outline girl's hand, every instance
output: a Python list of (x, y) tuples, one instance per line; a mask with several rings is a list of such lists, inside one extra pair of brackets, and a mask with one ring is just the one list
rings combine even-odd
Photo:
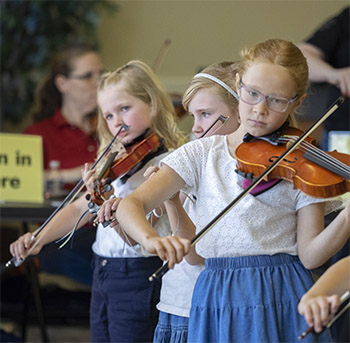
[(82, 178), (87, 189), (88, 193), (92, 193), (94, 190), (94, 183), (96, 179), (95, 170), (90, 170), (89, 168), (89, 164), (85, 162), (84, 167), (81, 171), (82, 175)]
[(104, 223), (102, 222), (113, 220), (109, 225), (112, 227), (116, 227), (119, 224), (114, 215), (120, 202), (123, 198), (113, 198), (115, 199), (111, 199), (104, 201), (97, 214), (97, 217), (94, 222), (97, 223)]
[(350, 95), (350, 67), (346, 67), (344, 68), (333, 68), (332, 71), (329, 76), (329, 82), (334, 85), (340, 89), (343, 96), (349, 97)]
[(326, 326), (332, 318), (339, 307), (340, 303), (340, 298), (338, 295), (326, 296), (321, 296), (311, 297), (304, 295), (301, 300), (298, 306), (298, 312), (302, 315), (304, 315), (306, 321), (309, 327), (313, 327), (315, 332), (321, 332), (324, 326)]
[(189, 251), (191, 245), (189, 240), (175, 236), (170, 236), (164, 237), (154, 236), (145, 240), (144, 246), (147, 251), (152, 254), (156, 254), (164, 261), (168, 261), (168, 265), (169, 269), (173, 268), (175, 264), (181, 262), (184, 257)]
[[(20, 260), (25, 258), (28, 250), (31, 248), (35, 241), (35, 240), (32, 241), (33, 234), (29, 232), (21, 236), (15, 241), (11, 243), (9, 249), (12, 256), (16, 257), (16, 259)], [(42, 249), (42, 245), (39, 244), (31, 251), (31, 255), (35, 255), (39, 253)]]
[(147, 168), (143, 175), (147, 181), (147, 179), (148, 179), (154, 174), (158, 171), (159, 171), (159, 168), (156, 166), (151, 166)]

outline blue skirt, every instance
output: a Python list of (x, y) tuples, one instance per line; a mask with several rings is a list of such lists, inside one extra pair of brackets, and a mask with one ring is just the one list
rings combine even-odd
[[(301, 297), (313, 284), (311, 273), (303, 267), (298, 257), (284, 254), (228, 258), (211, 258), (206, 260), (206, 269), (202, 272), (197, 280), (193, 295), (189, 323), (188, 342), (220, 342), (224, 343), (233, 342), (300, 342), (297, 337), (308, 328), (304, 319), (297, 311), (297, 306)], [(310, 334), (301, 342), (331, 342), (330, 332), (327, 330), (319, 336)]]
[(188, 324), (189, 318), (167, 313), (160, 311), (159, 316), (158, 324), (155, 331), (154, 336), (153, 343), (187, 343), (188, 329)]

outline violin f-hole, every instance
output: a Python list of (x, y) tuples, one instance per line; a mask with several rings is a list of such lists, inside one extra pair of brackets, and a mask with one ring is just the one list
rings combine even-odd
[[(282, 160), (288, 163), (296, 163), (298, 159), (296, 156), (294, 159), (294, 162), (293, 160), (289, 160), (285, 158)], [(279, 159), (279, 156), (272, 156), (269, 158), (269, 162), (273, 163), (278, 157)]]

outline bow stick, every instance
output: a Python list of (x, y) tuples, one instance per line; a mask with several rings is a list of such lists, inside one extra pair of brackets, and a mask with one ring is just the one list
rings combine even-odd
[(212, 134), (213, 134), (219, 130), (226, 122), (230, 117), (226, 117), (222, 115), (219, 115), (219, 116), (208, 128), (199, 138), (201, 138), (205, 137), (208, 132), (213, 128), (218, 121), (221, 121), (222, 124), (217, 128), (214, 130)]
[[(241, 193), (230, 203), (223, 209), (223, 211), (216, 216), (199, 232), (191, 239), (191, 246), (195, 245), (206, 234), (240, 201), (271, 172), (275, 169), (280, 162), (290, 153), (296, 149), (298, 145), (328, 118), (333, 112), (337, 110), (344, 100), (344, 97), (341, 96), (332, 104), (325, 114), (320, 117), (312, 126), (299, 137), (287, 148), (285, 152), (280, 155), (269, 167), (265, 169), (257, 179)], [(167, 262), (162, 266), (149, 277), (149, 281), (152, 281), (156, 278), (163, 276), (168, 270), (168, 262)]]
[(166, 39), (163, 43), (156, 57), (152, 66), (153, 71), (156, 73), (158, 70), (166, 54), (167, 53), (171, 43), (171, 41), (170, 39)]
[[(31, 238), (31, 242), (34, 241), (39, 234), (49, 223), (61, 209), (72, 202), (80, 191), (84, 188), (84, 182), (82, 178), (72, 190), (55, 210), (45, 221)], [(5, 264), (6, 267), (14, 266), (17, 267), (21, 265), (39, 243), (49, 229), (47, 229), (28, 251), (23, 259), (18, 259), (14, 257)], [(123, 124), (118, 131), (111, 141), (105, 149), (91, 167), (90, 170), (94, 169), (101, 160), (111, 148), (122, 129), (128, 130), (129, 127), (125, 124)]]
[[(350, 302), (348, 302), (329, 322), (322, 330), (322, 331), (318, 333), (314, 332), (314, 328), (312, 327), (310, 327), (299, 336), (298, 337), (299, 340), (304, 339), (309, 333), (313, 332), (317, 334), (321, 334), (324, 330), (330, 328), (333, 323), (350, 307)], [(340, 305), (350, 298), (350, 291), (347, 291), (341, 296), (340, 301)]]

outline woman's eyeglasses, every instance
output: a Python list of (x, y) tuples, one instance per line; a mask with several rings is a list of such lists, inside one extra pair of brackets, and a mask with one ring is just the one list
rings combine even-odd
[(239, 84), (240, 101), (241, 100), (246, 103), (251, 105), (255, 105), (261, 102), (261, 101), (265, 100), (268, 108), (273, 111), (282, 113), (286, 111), (289, 105), (295, 101), (299, 97), (297, 95), (291, 99), (280, 97), (273, 95), (265, 95), (261, 93), (254, 89), (247, 86), (243, 83), (242, 79), (240, 79)]
[(100, 71), (98, 72), (87, 72), (83, 74), (79, 75), (69, 75), (68, 78), (70, 79), (83, 80), (90, 81), (94, 79), (95, 80), (99, 80), (101, 76), (104, 72), (105, 71)]

